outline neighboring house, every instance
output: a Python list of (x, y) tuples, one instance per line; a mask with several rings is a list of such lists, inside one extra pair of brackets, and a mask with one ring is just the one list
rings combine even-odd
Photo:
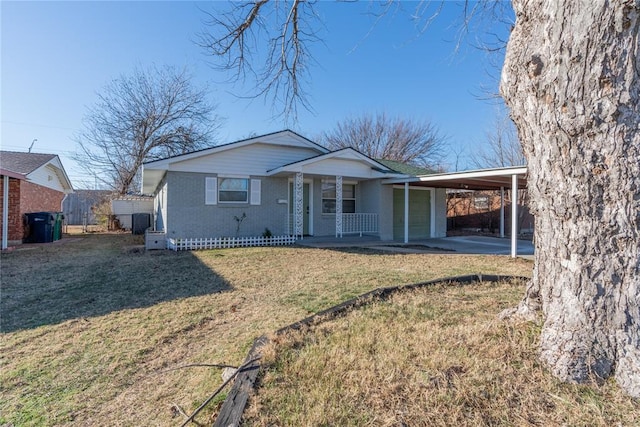
[(346, 234), (373, 234), (384, 240), (402, 240), (408, 232), (409, 240), (446, 236), (446, 194), (444, 188), (429, 188), (418, 182), (411, 184), (398, 182), (411, 176), (386, 162), (374, 160), (351, 148), (331, 151), (289, 130), (285, 130), (160, 160), (144, 163), (142, 192), (154, 196), (153, 227), (170, 238), (193, 238), (259, 236), (267, 230), (274, 235), (317, 236), (342, 236)]
[(73, 194), (69, 194), (64, 200), (63, 205), (63, 212), (65, 216), (65, 220), (68, 225), (90, 225), (99, 223), (96, 214), (96, 209), (99, 205), (108, 201), (113, 192), (109, 190), (75, 190)]
[(58, 156), (53, 154), (28, 153), (5, 151), (0, 151), (0, 201), (2, 208), (2, 233), (3, 249), (8, 241), (15, 243), (21, 242), (25, 235), (25, 228), (22, 216), (27, 213), (40, 212), (62, 212), (62, 203), (66, 195), (73, 192), (71, 183)]

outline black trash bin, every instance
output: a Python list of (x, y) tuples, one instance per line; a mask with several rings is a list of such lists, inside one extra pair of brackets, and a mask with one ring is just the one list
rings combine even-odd
[(35, 213), (29, 213), (25, 214), (27, 218), (27, 223), (29, 227), (29, 235), (24, 241), (28, 243), (48, 243), (53, 241), (54, 226), (56, 218), (55, 214), (48, 212), (37, 212)]

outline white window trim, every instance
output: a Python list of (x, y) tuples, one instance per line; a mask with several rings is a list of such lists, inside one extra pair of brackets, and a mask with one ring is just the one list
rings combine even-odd
[(218, 175), (218, 179), (242, 179), (247, 180), (247, 196), (246, 200), (242, 201), (221, 201), (219, 195), (220, 191), (220, 186), (218, 186), (216, 195), (218, 199), (218, 204), (246, 204), (250, 203), (251, 193), (251, 187), (250, 189), (251, 180), (249, 176), (245, 175), (238, 175), (226, 174), (224, 175)]

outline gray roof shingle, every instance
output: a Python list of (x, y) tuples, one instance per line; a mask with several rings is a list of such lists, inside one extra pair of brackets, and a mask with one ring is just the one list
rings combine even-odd
[(0, 168), (23, 175), (27, 175), (57, 156), (53, 154), (31, 153), (5, 151), (0, 151)]

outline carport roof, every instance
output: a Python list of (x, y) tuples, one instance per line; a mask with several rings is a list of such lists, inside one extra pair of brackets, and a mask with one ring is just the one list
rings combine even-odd
[(401, 184), (408, 183), (413, 186), (419, 186), (439, 188), (474, 190), (498, 190), (502, 187), (507, 188), (511, 188), (512, 182), (512, 176), (516, 175), (518, 189), (526, 189), (527, 185), (526, 179), (527, 169), (526, 165), (525, 166), (512, 167), (498, 168), (435, 174), (417, 176), (403, 179), (395, 179), (384, 182), (387, 184)]

